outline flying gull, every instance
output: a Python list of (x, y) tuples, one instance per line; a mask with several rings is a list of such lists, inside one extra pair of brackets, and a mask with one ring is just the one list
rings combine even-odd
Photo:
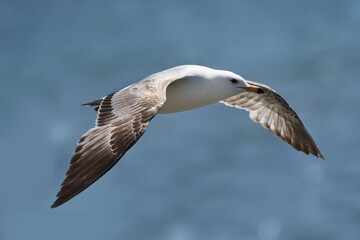
[(51, 207), (54, 208), (66, 202), (87, 188), (112, 168), (127, 151), (135, 144), (145, 131), (150, 121), (157, 113), (162, 114), (186, 111), (218, 102), (224, 103), (225, 105), (247, 110), (251, 119), (281, 138), (297, 150), (308, 154), (310, 153), (317, 157), (324, 158), (314, 141), (295, 112), (280, 95), (266, 85), (246, 80), (233, 72), (213, 69), (207, 67), (194, 65), (179, 66), (151, 75), (140, 81), (98, 100), (82, 105), (87, 106), (94, 106), (98, 112), (95, 127), (88, 130), (79, 140), (73, 156), (70, 162), (70, 166), (56, 200)]

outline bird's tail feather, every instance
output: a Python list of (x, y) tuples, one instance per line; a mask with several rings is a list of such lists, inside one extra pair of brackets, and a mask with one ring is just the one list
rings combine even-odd
[(96, 111), (98, 111), (100, 105), (103, 100), (104, 99), (99, 99), (88, 103), (82, 104), (80, 105), (83, 106), (95, 106), (97, 107), (93, 109)]

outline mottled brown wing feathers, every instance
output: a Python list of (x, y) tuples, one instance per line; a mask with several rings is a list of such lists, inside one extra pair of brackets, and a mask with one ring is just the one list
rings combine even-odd
[(295, 112), (282, 97), (269, 87), (265, 85), (249, 81), (246, 81), (251, 85), (259, 87), (265, 92), (262, 94), (251, 92), (245, 92), (231, 97), (222, 101), (225, 105), (244, 109), (250, 112), (249, 116), (254, 121), (260, 124), (265, 128), (270, 130), (275, 135), (282, 138), (286, 142), (291, 145), (297, 150), (308, 154), (310, 153), (318, 157), (324, 158), (314, 141)]
[(52, 206), (52, 208), (59, 206), (72, 198), (87, 188), (112, 168), (115, 164), (137, 141), (145, 131), (150, 121), (160, 109), (166, 98), (155, 96), (149, 94), (140, 95), (128, 88), (109, 95), (103, 99), (100, 106), (96, 123), (96, 127), (87, 131), (80, 139), (70, 162), (70, 166), (62, 185), (61, 189), (57, 195), (57, 199)]
[[(132, 147), (145, 131), (150, 121), (160, 109), (155, 107), (151, 109), (147, 110), (135, 115), (130, 119), (124, 119), (111, 123), (110, 132), (111, 130), (110, 139), (110, 144), (112, 152), (117, 156), (121, 156), (126, 150)], [(121, 142), (124, 144), (117, 144)]]

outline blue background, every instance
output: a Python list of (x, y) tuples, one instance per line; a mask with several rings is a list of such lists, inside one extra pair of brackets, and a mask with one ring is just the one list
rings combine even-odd
[[(360, 2), (355, 0), (285, 1), (159, 1), (56, 1), (52, 0), (22, 1), (0, 1), (0, 191), (0, 239), (146, 239), (182, 240), (205, 239), (209, 240), (256, 239), (264, 240), (283, 239), (340, 239), (351, 240), (360, 239), (360, 132), (359, 128), (360, 112)], [(298, 152), (249, 119), (247, 112), (217, 104), (188, 112), (156, 116), (143, 137), (110, 172), (84, 192), (59, 208), (50, 209), (63, 178), (77, 141), (81, 134), (94, 125), (96, 112), (79, 104), (100, 98), (154, 73), (181, 64), (196, 64), (233, 71), (248, 79), (269, 85), (280, 93), (297, 112), (325, 156), (325, 161)]]

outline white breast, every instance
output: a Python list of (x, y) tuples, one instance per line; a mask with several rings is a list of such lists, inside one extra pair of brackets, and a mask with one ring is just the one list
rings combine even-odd
[(209, 79), (198, 77), (190, 77), (188, 78), (181, 79), (172, 83), (167, 87), (166, 96), (166, 100), (163, 106), (159, 112), (161, 114), (179, 112), (185, 111), (208, 105), (225, 99), (242, 90), (236, 89), (232, 89), (230, 92), (225, 84), (221, 84), (221, 82), (215, 81), (210, 81)]

